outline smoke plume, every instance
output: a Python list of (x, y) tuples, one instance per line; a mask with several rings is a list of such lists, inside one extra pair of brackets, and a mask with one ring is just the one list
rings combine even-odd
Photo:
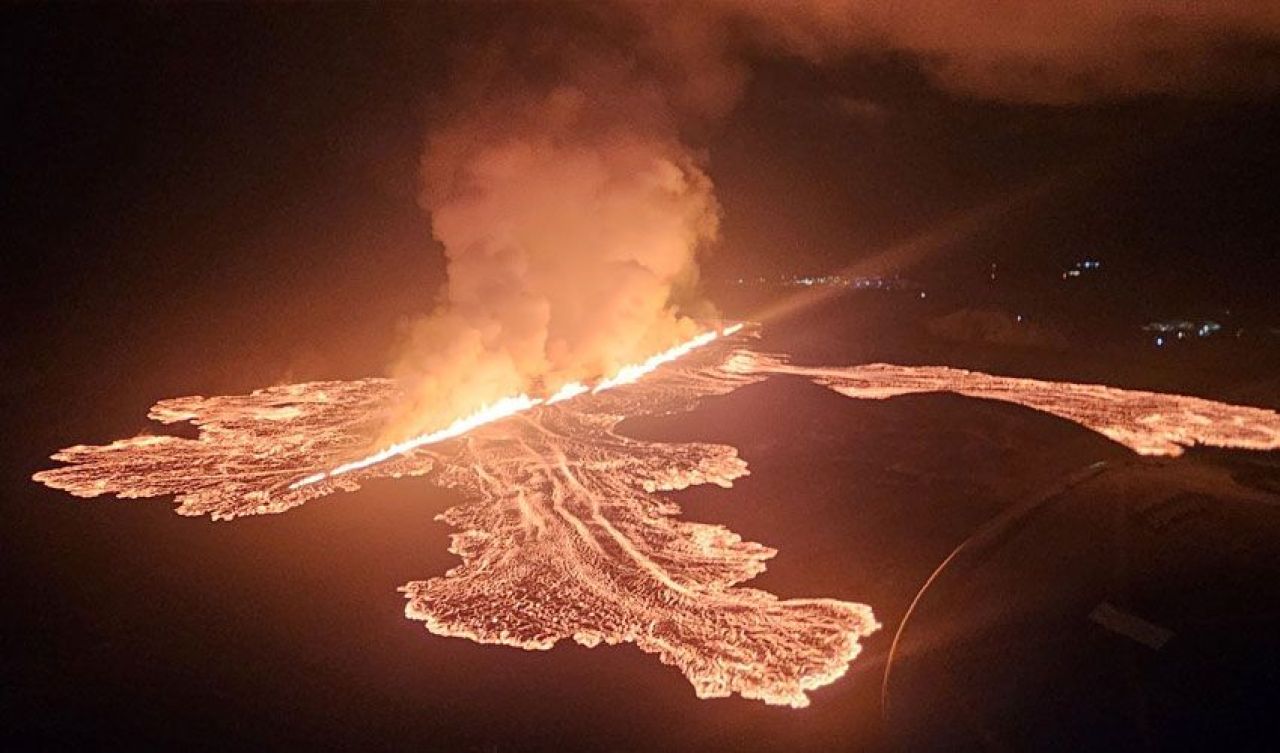
[(1268, 2), (1205, 3), (1176, 0), (1072, 0), (1060, 3), (816, 0), (703, 0), (693, 3), (617, 0), (608, 4), (495, 7), (508, 21), (488, 30), (486, 43), (468, 49), (451, 111), (428, 137), (421, 202), (447, 255), (448, 281), (434, 313), (413, 325), (392, 373), (408, 385), (412, 403), (387, 433), (397, 438), (436, 427), (508, 394), (547, 393), (570, 381), (593, 380), (690, 336), (709, 309), (695, 295), (699, 255), (716, 237), (720, 215), (703, 152), (681, 137), (726, 117), (750, 81), (751, 61), (779, 55), (828, 66), (855, 56), (899, 55), (952, 95), (1054, 105), (1149, 94), (1235, 96), (1273, 90), (1280, 82), (1275, 48), (1280, 36), (1280, 5)]
[(429, 137), (423, 164), (425, 184), (421, 200), (447, 256), (448, 282), (434, 314), (412, 325), (406, 348), (392, 372), (410, 386), (409, 423), (390, 427), (395, 436), (437, 427), (500, 397), (522, 392), (546, 394), (567, 383), (597, 379), (696, 334), (695, 316), (708, 313), (694, 296), (698, 253), (716, 238), (720, 214), (701, 155), (678, 139), (676, 119), (663, 87), (627, 58), (583, 49), (561, 36), (527, 50), (507, 44), (491, 47), (486, 65), (462, 86), (462, 107)]

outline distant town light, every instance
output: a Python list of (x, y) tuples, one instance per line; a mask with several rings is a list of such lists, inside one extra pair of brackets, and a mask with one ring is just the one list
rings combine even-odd
[(1184, 339), (1189, 335), (1193, 334), (1199, 337), (1209, 337), (1222, 330), (1222, 324), (1212, 320), (1195, 321), (1181, 320), (1167, 320), (1151, 322), (1141, 327), (1144, 331), (1160, 333), (1171, 333), (1179, 339)]
[[(908, 279), (900, 277), (896, 274), (885, 275), (857, 276), (837, 274), (819, 275), (803, 275), (782, 273), (773, 278), (760, 277), (754, 278), (736, 277), (737, 284), (755, 284), (766, 285), (776, 283), (786, 286), (796, 286), (811, 287), (818, 286), (848, 288), (860, 290), (907, 291), (918, 290), (918, 284)], [(735, 278), (730, 278), (731, 283)]]
[(1063, 272), (1062, 279), (1066, 280), (1070, 277), (1080, 277), (1084, 271), (1092, 271), (1100, 269), (1101, 265), (1100, 261), (1093, 259), (1087, 259), (1075, 262), (1071, 268)]

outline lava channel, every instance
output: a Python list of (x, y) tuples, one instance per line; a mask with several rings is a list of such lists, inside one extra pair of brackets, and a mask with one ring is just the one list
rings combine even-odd
[(160, 423), (190, 422), (199, 428), (198, 439), (145, 435), (100, 446), (74, 445), (53, 455), (68, 465), (35, 474), (36, 480), (79, 496), (175, 497), (178, 513), (223, 519), (278, 512), (376, 477), (418, 475), (464, 492), (469, 500), (437, 516), (455, 528), (451, 549), (463, 562), (443, 576), (405, 584), (406, 614), (437, 634), (529, 649), (546, 649), (567, 638), (587, 646), (630, 642), (681, 670), (703, 699), (737, 694), (775, 704), (807, 706), (807, 692), (840, 678), (860, 651), (860, 640), (880, 627), (867, 605), (828, 599), (780, 599), (768, 592), (739, 586), (762, 572), (775, 551), (716, 525), (684, 521), (667, 493), (704, 482), (728, 487), (748, 470), (734, 448), (720, 444), (643, 442), (616, 433), (624, 417), (689, 410), (703, 397), (725, 394), (776, 374), (799, 375), (850, 397), (881, 399), (911, 393), (943, 391), (1013, 402), (1074, 421), (1144, 454), (1175, 455), (1194, 443), (1265, 450), (1280, 447), (1280, 414), (1196, 398), (1089, 385), (995, 376), (949, 368), (874, 364), (849, 367), (805, 367), (740, 347), (742, 338), (721, 337), (652, 363), (594, 390), (579, 385), (562, 396), (515, 405), (505, 416), (411, 441), (396, 451), (363, 455), (367, 441), (402, 398), (400, 385), (387, 379), (308, 383), (269, 388), (241, 396), (180, 398), (158, 402), (149, 415)]
[(843, 367), (817, 367), (790, 365), (782, 356), (757, 355), (730, 365), (742, 373), (802, 375), (845, 396), (860, 399), (885, 399), (912, 393), (950, 392), (966, 396), (1014, 403), (1078, 423), (1142, 455), (1179, 456), (1186, 447), (1198, 445), (1255, 450), (1280, 449), (1280, 414), (1268, 409), (1234, 405), (1191, 396), (1122, 389), (1108, 386), (1000, 376), (942, 366), (904, 366), (880, 363)]
[(466, 433), (376, 454), (376, 463), (351, 463), (402, 395), (397, 383), (383, 379), (299, 384), (265, 389), (243, 396), (178, 398), (157, 403), (150, 417), (164, 423), (188, 421), (199, 427), (198, 439), (147, 435), (100, 446), (75, 445), (53, 456), (68, 465), (35, 474), (36, 480), (79, 496), (175, 497), (178, 513), (225, 520), (249, 514), (277, 513), (335, 491), (356, 489), (366, 478), (420, 474), (440, 485), (463, 491), (468, 501), (437, 516), (456, 529), (450, 549), (463, 561), (443, 576), (405, 584), (406, 614), (436, 634), (528, 649), (546, 649), (567, 638), (587, 646), (630, 642), (682, 671), (700, 698), (740, 696), (799, 708), (809, 703), (807, 692), (840, 678), (860, 651), (860, 640), (879, 628), (870, 606), (831, 599), (780, 599), (767, 592), (738, 586), (762, 572), (776, 550), (740, 538), (722, 526), (684, 521), (667, 492), (706, 482), (728, 487), (748, 469), (733, 447), (715, 444), (646, 442), (622, 436), (614, 430), (625, 417), (689, 410), (700, 400), (766, 378), (723, 367), (743, 357), (727, 338), (658, 362), (645, 364), (563, 400), (522, 406), (505, 418), (469, 427)]

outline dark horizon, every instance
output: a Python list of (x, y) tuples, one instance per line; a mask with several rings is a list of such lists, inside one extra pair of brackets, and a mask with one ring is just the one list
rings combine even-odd
[[(154, 7), (129, 9), (21, 7), (8, 10), (6, 111), (11, 113), (5, 191), (10, 224), (9, 316), (18, 337), (103, 324), (137, 342), (164, 338), (143, 316), (152, 297), (178, 302), (191, 326), (177, 339), (200, 341), (209, 322), (282, 340), (287, 362), (341, 357), (326, 335), (390, 346), (397, 321), (431, 308), (444, 271), (439, 247), (417, 199), (422, 140), (448, 92), (453, 39), (487, 23), (447, 5), (388, 14), (370, 8)], [(1130, 296), (1134, 318), (1175, 317), (1210, 307), (1267, 312), (1280, 270), (1280, 226), (1270, 198), (1280, 192), (1280, 104), (1273, 96), (1200, 100), (1161, 95), (1074, 105), (1016, 104), (967, 99), (933, 87), (909, 57), (857, 57), (834, 67), (816, 70), (797, 61), (761, 59), (739, 106), (700, 137), (723, 209), (722, 237), (701, 263), (709, 283), (740, 276), (833, 273), (942, 228), (939, 246), (912, 263), (877, 268), (948, 287), (981, 281), (990, 262), (1034, 285), (1082, 258), (1100, 258)], [(1049, 187), (952, 240), (944, 236), (952, 219), (1045, 183)], [(365, 370), (381, 370), (388, 356), (368, 348)], [(55, 301), (70, 301), (86, 318), (74, 320)], [(357, 302), (364, 311), (357, 323), (345, 314)], [(204, 347), (234, 348), (226, 337)]]

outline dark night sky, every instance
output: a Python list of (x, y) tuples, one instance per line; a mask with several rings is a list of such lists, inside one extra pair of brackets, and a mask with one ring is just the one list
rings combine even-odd
[[(243, 349), (271, 348), (286, 371), (295, 367), (364, 371), (379, 367), (398, 318), (428, 308), (442, 276), (442, 257), (416, 199), (422, 138), (446, 90), (452, 46), (485, 25), (454, 6), (387, 12), (365, 7), (68, 9), (22, 8), (7, 10), (4, 50), (6, 297), (17, 335), (8, 345), (74, 350), (64, 356), (98, 363), (125, 342), (163, 360), (172, 343), (183, 343), (186, 358), (228, 363)], [(993, 259), (1047, 280), (1082, 255), (1099, 255), (1140, 285), (1147, 315), (1176, 315), (1183, 306), (1268, 305), (1277, 274), (1280, 105), (1264, 96), (1241, 102), (1165, 98), (1054, 107), (989, 103), (940, 92), (907, 55), (858, 56), (822, 69), (784, 58), (759, 61), (745, 96), (730, 117), (699, 134), (724, 211), (722, 241), (704, 266), (707, 278), (841, 269), (972, 209), (1048, 181), (1052, 187), (907, 272), (930, 280), (980, 273)], [(10, 375), (35, 367), (6, 347)], [(106, 334), (85, 352), (77, 338), (94, 329)]]

